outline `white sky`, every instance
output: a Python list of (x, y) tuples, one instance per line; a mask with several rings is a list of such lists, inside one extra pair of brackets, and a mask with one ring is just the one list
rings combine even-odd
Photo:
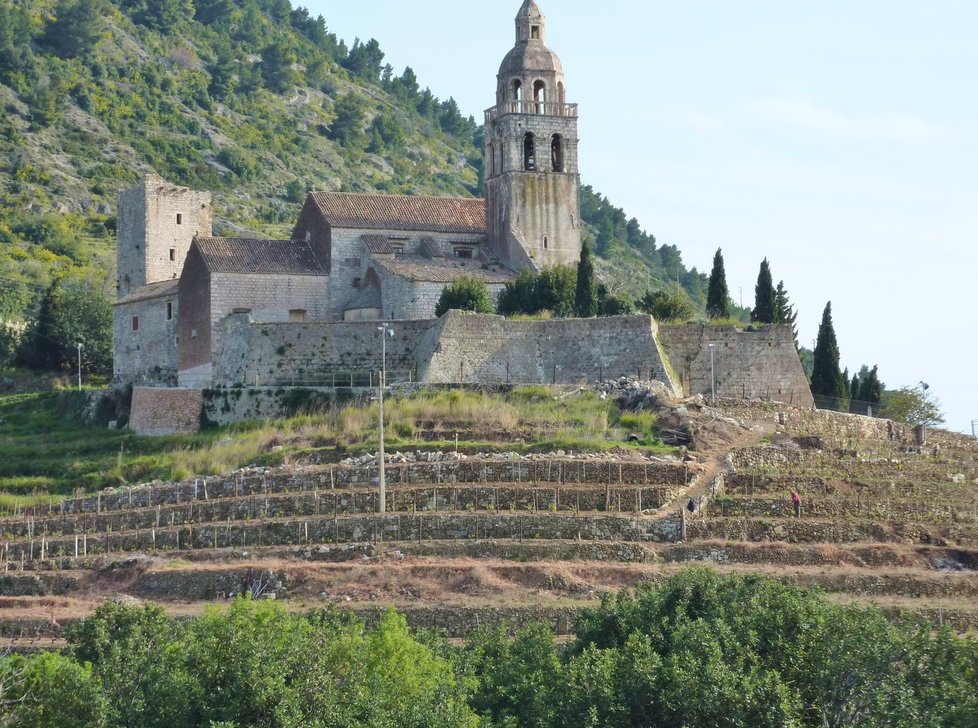
[[(708, 272), (716, 247), (723, 246), (730, 293), (750, 305), (760, 260), (769, 256), (775, 281), (782, 278), (799, 312), (800, 340), (811, 347), (825, 302), (831, 299), (844, 367), (879, 364), (881, 377), (889, 387), (928, 382), (944, 406), (949, 428), (969, 432), (978, 414), (978, 325), (975, 320), (978, 307), (978, 41), (978, 4), (971, 0), (828, 0), (807, 6), (771, 0), (724, 1), (538, 0), (548, 22), (548, 44), (563, 59), (568, 101), (580, 103), (581, 177), (665, 243), (678, 244), (686, 263)], [(455, 97), (464, 113), (480, 117), (493, 102), (497, 67), (515, 40), (513, 20), (522, 0), (460, 3), (452, 0), (307, 0), (311, 13), (324, 15), (329, 28), (348, 42), (375, 37), (398, 73), (409, 64), (439, 98)]]

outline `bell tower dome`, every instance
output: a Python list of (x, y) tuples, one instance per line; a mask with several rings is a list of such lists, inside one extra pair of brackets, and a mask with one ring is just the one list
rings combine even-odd
[(516, 42), (501, 64), (497, 78), (496, 105), (486, 112), (486, 193), (489, 242), (503, 261), (516, 268), (530, 267), (537, 270), (560, 262), (575, 263), (580, 253), (577, 105), (567, 103), (563, 69), (559, 58), (546, 44), (546, 19), (535, 0), (525, 0), (516, 17)]

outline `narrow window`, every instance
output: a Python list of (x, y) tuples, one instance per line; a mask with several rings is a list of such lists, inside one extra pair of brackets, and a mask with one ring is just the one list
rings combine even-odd
[(535, 25), (531, 27), (531, 39), (538, 40), (540, 39), (540, 26)]
[(166, 302), (166, 320), (171, 321), (173, 318), (173, 302)]
[(549, 248), (549, 240), (547, 236), (544, 236), (543, 241), (543, 246), (545, 250)]
[(139, 329), (139, 317), (137, 316), (133, 316), (132, 319), (132, 330), (134, 331), (138, 331)]
[(197, 336), (197, 328), (196, 330), (195, 328), (191, 330), (191, 338), (196, 338)]
[(176, 261), (176, 252), (175, 248), (170, 248), (169, 251), (169, 259), (172, 263)]
[(182, 225), (182, 214), (177, 212), (176, 217), (176, 224), (178, 225)]
[(534, 138), (533, 134), (528, 132), (524, 137), (524, 169), (527, 171), (535, 171), (536, 167)]
[(541, 114), (545, 114), (547, 97), (546, 85), (544, 81), (539, 80), (534, 83), (534, 101), (536, 108), (536, 113)]
[(556, 133), (552, 138), (551, 145), (551, 167), (554, 172), (564, 172), (563, 148), (562, 137)]

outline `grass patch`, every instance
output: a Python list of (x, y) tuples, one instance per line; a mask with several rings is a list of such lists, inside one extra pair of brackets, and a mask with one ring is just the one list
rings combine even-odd
[[(247, 422), (194, 434), (165, 437), (140, 437), (130, 432), (83, 426), (69, 416), (55, 394), (37, 394), (0, 399), (0, 492), (12, 506), (23, 506), (31, 498), (46, 498), (154, 480), (182, 480), (197, 476), (222, 474), (247, 465), (277, 466), (305, 453), (324, 450), (344, 455), (377, 450), (376, 404), (350, 404), (321, 413), (272, 422)], [(498, 396), (470, 390), (432, 390), (386, 400), (386, 417), (389, 449), (453, 449), (456, 432), (464, 452), (493, 451), (539, 452), (557, 449), (600, 452), (616, 448), (635, 448), (665, 452), (672, 450), (656, 440), (655, 419), (650, 413), (621, 413), (616, 403), (588, 392), (563, 395), (545, 386), (531, 386)], [(641, 433), (639, 443), (625, 442), (631, 433)]]

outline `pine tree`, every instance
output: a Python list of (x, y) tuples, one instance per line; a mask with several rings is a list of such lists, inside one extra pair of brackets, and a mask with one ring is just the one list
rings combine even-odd
[(751, 315), (752, 321), (765, 324), (775, 323), (777, 314), (777, 301), (768, 259), (764, 258), (760, 266), (760, 270), (755, 288), (755, 306)]
[(589, 244), (586, 240), (582, 247), (577, 272), (577, 281), (575, 301), (575, 315), (580, 318), (591, 318), (598, 315), (598, 299), (594, 273), (594, 267)]
[(707, 302), (707, 315), (713, 319), (721, 319), (730, 317), (730, 310), (729, 293), (725, 273), (722, 249), (718, 249), (715, 254), (712, 271), (709, 280)]
[(833, 325), (831, 309), (831, 302), (828, 302), (824, 310), (821, 324), (819, 328), (814, 357), (814, 366), (811, 383), (812, 395), (829, 397), (842, 402), (848, 399), (849, 389), (849, 383), (843, 380), (843, 375), (839, 367), (840, 357), (837, 340)]

